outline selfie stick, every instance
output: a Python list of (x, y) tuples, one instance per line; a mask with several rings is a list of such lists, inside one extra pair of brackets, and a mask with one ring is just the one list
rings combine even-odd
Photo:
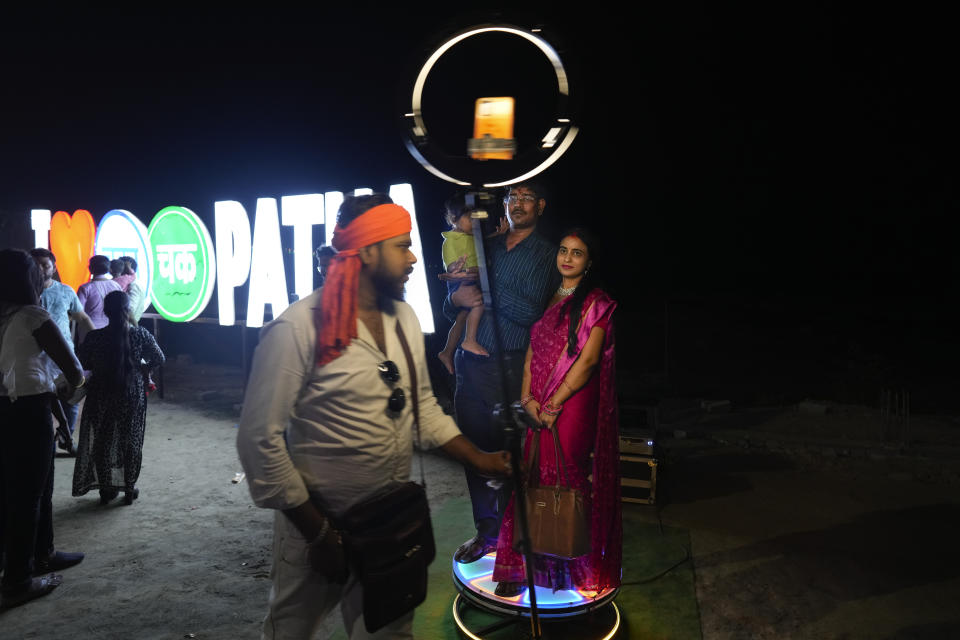
[(540, 640), (541, 633), (533, 574), (533, 554), (530, 540), (525, 498), (525, 488), (521, 471), (522, 452), (520, 447), (521, 421), (532, 428), (539, 429), (540, 425), (526, 415), (520, 401), (508, 406), (509, 392), (502, 338), (493, 303), (491, 281), (488, 273), (482, 221), (489, 219), (488, 209), (495, 199), (487, 192), (471, 192), (466, 195), (466, 205), (471, 210), (472, 229), (478, 265), (478, 272), (485, 314), (489, 314), (494, 330), (494, 340), (498, 361), (501, 386), (501, 402), (496, 405), (494, 416), (503, 432), (507, 448), (511, 456), (512, 476), (515, 492), (514, 513), (518, 520), (522, 536), (521, 541), (529, 597), (533, 638)]

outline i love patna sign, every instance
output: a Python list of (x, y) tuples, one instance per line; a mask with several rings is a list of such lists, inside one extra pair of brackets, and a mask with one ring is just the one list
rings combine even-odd
[[(335, 191), (273, 198), (257, 198), (253, 225), (244, 205), (236, 201), (214, 202), (214, 236), (195, 212), (184, 206), (166, 206), (157, 212), (147, 227), (127, 209), (113, 209), (104, 215), (97, 226), (88, 210), (77, 210), (71, 215), (62, 210), (51, 216), (50, 209), (33, 209), (30, 217), (37, 247), (49, 248), (55, 255), (62, 280), (76, 289), (90, 278), (87, 263), (93, 254), (106, 255), (112, 259), (127, 255), (138, 261), (137, 283), (148, 294), (155, 311), (168, 320), (179, 323), (194, 320), (206, 309), (216, 289), (220, 325), (236, 324), (235, 289), (248, 284), (246, 327), (262, 327), (268, 304), (275, 318), (288, 306), (291, 292), (284, 266), (280, 224), (293, 228), (293, 293), (303, 298), (313, 289), (313, 226), (323, 225), (326, 245), (331, 243), (337, 213), (344, 193)], [(407, 301), (414, 307), (424, 332), (432, 333), (434, 328), (425, 271), (416, 268), (407, 284)], [(394, 184), (389, 189), (389, 195), (412, 215), (411, 248), (420, 263), (424, 264), (411, 184)], [(371, 189), (355, 189), (354, 195), (372, 194)]]
[(153, 282), (150, 299), (158, 313), (171, 321), (187, 321), (196, 318), (209, 302), (213, 292), (216, 275), (216, 260), (213, 242), (208, 231), (199, 218), (188, 208), (177, 206), (169, 206), (158, 212), (150, 223), (148, 230), (148, 242), (151, 249), (151, 265), (156, 276)]

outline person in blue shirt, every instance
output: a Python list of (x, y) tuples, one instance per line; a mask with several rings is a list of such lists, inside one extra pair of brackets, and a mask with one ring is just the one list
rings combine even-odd
[[(43, 248), (35, 248), (29, 252), (40, 267), (44, 277), (43, 288), (40, 298), (40, 306), (47, 311), (63, 336), (68, 346), (73, 350), (74, 344), (72, 337), (71, 321), (76, 322), (84, 333), (94, 330), (93, 323), (84, 310), (75, 291), (67, 285), (54, 279), (56, 272), (56, 259), (53, 253)], [(67, 418), (69, 433), (74, 434), (79, 409), (77, 405), (63, 403), (63, 408)], [(72, 453), (74, 449), (72, 442), (58, 442), (59, 447)]]
[[(542, 188), (535, 184), (527, 182), (510, 187), (503, 201), (509, 228), (506, 234), (494, 237), (489, 244), (494, 309), (501, 336), (509, 397), (504, 400), (509, 403), (519, 400), (524, 360), (529, 342), (530, 328), (541, 316), (547, 302), (559, 285), (559, 275), (555, 267), (557, 247), (537, 232), (537, 227), (546, 205)], [(483, 314), (477, 330), (477, 341), (491, 356), (485, 356), (458, 349), (455, 355), (456, 389), (454, 400), (458, 427), (480, 449), (490, 451), (503, 450), (503, 437), (492, 416), (494, 406), (502, 400), (495, 328), (491, 314)], [(467, 469), (466, 474), (477, 534), (458, 548), (454, 558), (461, 563), (473, 562), (495, 549), (503, 512), (509, 496), (503, 488), (497, 489), (487, 486), (487, 479)], [(477, 286), (464, 284), (451, 293), (444, 302), (444, 313), (452, 322), (461, 308), (472, 308), (479, 303), (483, 295)]]

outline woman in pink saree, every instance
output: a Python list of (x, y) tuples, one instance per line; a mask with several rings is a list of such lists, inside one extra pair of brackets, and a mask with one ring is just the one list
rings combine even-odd
[[(617, 303), (593, 284), (591, 249), (596, 246), (589, 234), (580, 229), (566, 233), (561, 242), (556, 261), (563, 280), (542, 318), (533, 326), (524, 368), (522, 402), (526, 411), (547, 429), (557, 429), (570, 484), (593, 498), (590, 517), (591, 553), (568, 560), (535, 555), (534, 583), (554, 590), (575, 588), (598, 592), (620, 585), (622, 541), (618, 437), (618, 416), (615, 387), (614, 332), (612, 315)], [(523, 556), (514, 549), (514, 499), (506, 509), (499, 537), (493, 580), (499, 583), (495, 593), (507, 597), (519, 594), (527, 587)], [(541, 438), (538, 470), (540, 485), (554, 485), (557, 481), (557, 461), (553, 439), (546, 430)], [(525, 457), (533, 439), (528, 431), (525, 447)]]

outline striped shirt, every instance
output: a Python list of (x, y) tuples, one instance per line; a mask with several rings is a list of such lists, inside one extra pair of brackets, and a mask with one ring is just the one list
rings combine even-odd
[(121, 287), (108, 276), (95, 276), (92, 280), (80, 286), (78, 290), (78, 298), (83, 307), (84, 312), (89, 316), (95, 329), (105, 328), (110, 322), (103, 310), (103, 304), (105, 296), (114, 291), (120, 291)]
[[(550, 296), (559, 284), (560, 276), (556, 268), (557, 247), (538, 234), (534, 232), (510, 250), (506, 250), (506, 235), (497, 236), (488, 244), (489, 260), (493, 266), (491, 276), (494, 293), (494, 304), (505, 351), (526, 350), (529, 344), (530, 328), (542, 315)], [(495, 338), (491, 314), (485, 313), (482, 317), (477, 333), (477, 341), (490, 353), (495, 352)], [(448, 295), (444, 304), (444, 313), (452, 322), (459, 310), (451, 304)]]

